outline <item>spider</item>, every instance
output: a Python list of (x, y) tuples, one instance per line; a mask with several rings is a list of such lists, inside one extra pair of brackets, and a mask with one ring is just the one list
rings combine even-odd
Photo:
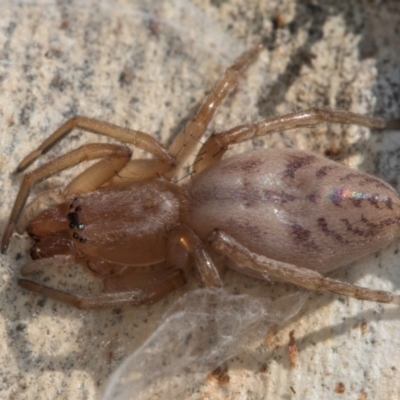
[[(68, 256), (83, 264), (102, 279), (106, 293), (90, 297), (74, 295), (24, 279), (19, 280), (21, 287), (83, 309), (148, 304), (155, 302), (185, 283), (191, 265), (195, 265), (205, 286), (220, 288), (222, 284), (216, 255), (242, 273), (264, 279), (272, 277), (310, 289), (327, 291), (373, 301), (400, 303), (398, 295), (355, 286), (329, 278), (325, 275), (385, 246), (398, 236), (400, 220), (400, 198), (391, 186), (375, 177), (353, 170), (315, 154), (292, 149), (266, 149), (244, 153), (225, 159), (221, 159), (230, 145), (279, 131), (325, 123), (355, 124), (377, 129), (399, 129), (400, 120), (385, 120), (342, 111), (313, 109), (265, 119), (213, 134), (204, 142), (196, 157), (190, 181), (179, 185), (172, 182), (200, 140), (216, 110), (231, 89), (235, 87), (242, 73), (256, 58), (264, 46), (258, 45), (242, 55), (223, 75), (206, 97), (195, 117), (184, 128), (167, 149), (149, 134), (80, 116), (68, 120), (19, 164), (17, 171), (21, 172), (76, 128), (113, 138), (154, 154), (154, 159), (131, 159), (131, 150), (124, 145), (108, 144), (88, 144), (67, 153), (25, 174), (2, 239), (2, 252), (6, 251), (11, 236), (22, 213), (28, 220), (26, 230), (35, 242), (30, 252), (33, 259), (50, 258), (59, 255)], [(63, 189), (57, 193), (41, 195), (23, 211), (32, 185), (83, 161), (101, 159), (78, 175)], [(37, 210), (38, 204), (49, 198), (58, 203), (38, 212), (32, 219), (25, 216)], [(28, 266), (21, 272), (26, 275), (35, 269)]]

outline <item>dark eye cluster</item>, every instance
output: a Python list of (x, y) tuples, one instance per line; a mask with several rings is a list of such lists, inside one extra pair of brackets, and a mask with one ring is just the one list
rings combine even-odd
[[(75, 229), (82, 230), (85, 228), (85, 224), (80, 223), (78, 213), (82, 211), (82, 207), (80, 206), (76, 206), (76, 208), (72, 202), (69, 207), (72, 211), (68, 213), (67, 217), (69, 221), (69, 226), (71, 229)], [(72, 236), (73, 238), (78, 240), (82, 243), (86, 242), (88, 238), (79, 235), (77, 232), (73, 232)], [(78, 200), (79, 199), (75, 197), (74, 202)]]

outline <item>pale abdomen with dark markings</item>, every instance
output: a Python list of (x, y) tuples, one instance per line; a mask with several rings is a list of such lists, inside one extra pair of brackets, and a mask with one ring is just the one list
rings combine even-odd
[(254, 252), (273, 259), (324, 272), (333, 270), (380, 249), (390, 243), (399, 233), (400, 202), (397, 192), (388, 184), (370, 175), (353, 170), (314, 154), (290, 149), (272, 149), (246, 153), (227, 159), (195, 176), (188, 188), (189, 198), (189, 208), (186, 222), (202, 239), (206, 239), (214, 229), (220, 229), (233, 237)]

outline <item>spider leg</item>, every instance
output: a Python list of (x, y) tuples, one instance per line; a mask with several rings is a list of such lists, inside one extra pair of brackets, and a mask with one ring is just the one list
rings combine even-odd
[(234, 239), (223, 232), (219, 231), (214, 231), (210, 236), (209, 240), (212, 248), (219, 253), (227, 256), (233, 260), (238, 268), (245, 271), (249, 269), (252, 270), (268, 279), (268, 276), (273, 277), (292, 284), (312, 290), (333, 292), (333, 293), (376, 302), (400, 304), (400, 296), (384, 291), (378, 291), (350, 284), (326, 277), (317, 272), (310, 269), (299, 267), (295, 265), (277, 261), (258, 254), (253, 253)]
[(195, 117), (189, 122), (177, 136), (169, 148), (170, 153), (176, 157), (178, 165), (165, 175), (169, 178), (173, 177), (175, 173), (185, 162), (192, 153), (200, 138), (204, 133), (216, 110), (232, 88), (236, 86), (244, 70), (252, 63), (264, 46), (260, 44), (238, 58), (234, 64), (228, 68), (220, 80), (215, 85), (203, 102)]
[(169, 153), (167, 149), (152, 136), (143, 132), (122, 127), (94, 119), (81, 116), (77, 116), (68, 120), (55, 131), (35, 150), (26, 156), (17, 168), (17, 172), (21, 172), (25, 169), (43, 154), (47, 153), (53, 146), (75, 129), (79, 129), (97, 134), (106, 136), (135, 146), (151, 153), (164, 162), (172, 166), (176, 164), (175, 158)]
[[(2, 237), (1, 250), (4, 254), (8, 246), (10, 237), (28, 197), (32, 185), (57, 173), (80, 163), (83, 161), (101, 158), (106, 159), (95, 164), (76, 178), (86, 178), (75, 180), (66, 188), (70, 193), (74, 190), (80, 193), (93, 190), (109, 180), (130, 160), (131, 154), (131, 150), (124, 146), (109, 144), (89, 144), (81, 147), (59, 157), (41, 166), (29, 173), (25, 174), (11, 213), (8, 223)], [(92, 181), (86, 181), (89, 177)]]
[[(88, 309), (115, 308), (127, 306), (147, 304), (153, 304), (173, 291), (184, 284), (185, 282), (180, 271), (176, 270), (172, 271), (170, 270), (153, 277), (153, 282), (149, 282), (147, 286), (136, 288), (133, 286), (129, 291), (105, 293), (100, 295), (87, 297), (72, 294), (65, 292), (28, 280), (20, 279), (19, 284), (25, 289), (68, 304), (80, 309)], [(126, 280), (126, 276), (122, 275), (119, 279)]]
[(177, 224), (168, 234), (168, 246), (167, 263), (184, 271), (186, 269), (187, 257), (190, 254), (193, 258), (195, 264), (199, 271), (202, 280), (205, 286), (210, 287), (222, 287), (222, 281), (219, 272), (209, 254), (205, 248), (203, 243), (195, 233), (185, 225), (181, 224)]
[(155, 178), (153, 177), (162, 176), (171, 169), (171, 165), (168, 164), (158, 159), (135, 159), (126, 164), (126, 166), (112, 179), (112, 183), (118, 183), (126, 181), (141, 181)]
[(400, 129), (400, 119), (388, 120), (366, 116), (345, 111), (335, 110), (328, 110), (313, 108), (306, 110), (297, 112), (281, 116), (271, 117), (262, 120), (258, 122), (241, 125), (225, 131), (211, 135), (201, 148), (194, 163), (198, 172), (218, 162), (231, 144), (234, 144), (276, 132), (302, 127), (308, 127), (323, 123), (330, 123), (351, 124), (368, 127), (372, 129)]

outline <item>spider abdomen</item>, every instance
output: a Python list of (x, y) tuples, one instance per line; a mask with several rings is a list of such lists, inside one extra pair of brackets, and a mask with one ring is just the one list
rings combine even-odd
[(227, 159), (195, 176), (189, 188), (189, 209), (188, 224), (204, 240), (216, 229), (226, 232), (255, 253), (277, 260), (320, 271), (324, 273), (340, 267), (389, 244), (398, 233), (399, 221), (399, 196), (391, 186), (375, 177), (353, 170), (315, 154), (289, 149), (275, 149), (249, 152)]

